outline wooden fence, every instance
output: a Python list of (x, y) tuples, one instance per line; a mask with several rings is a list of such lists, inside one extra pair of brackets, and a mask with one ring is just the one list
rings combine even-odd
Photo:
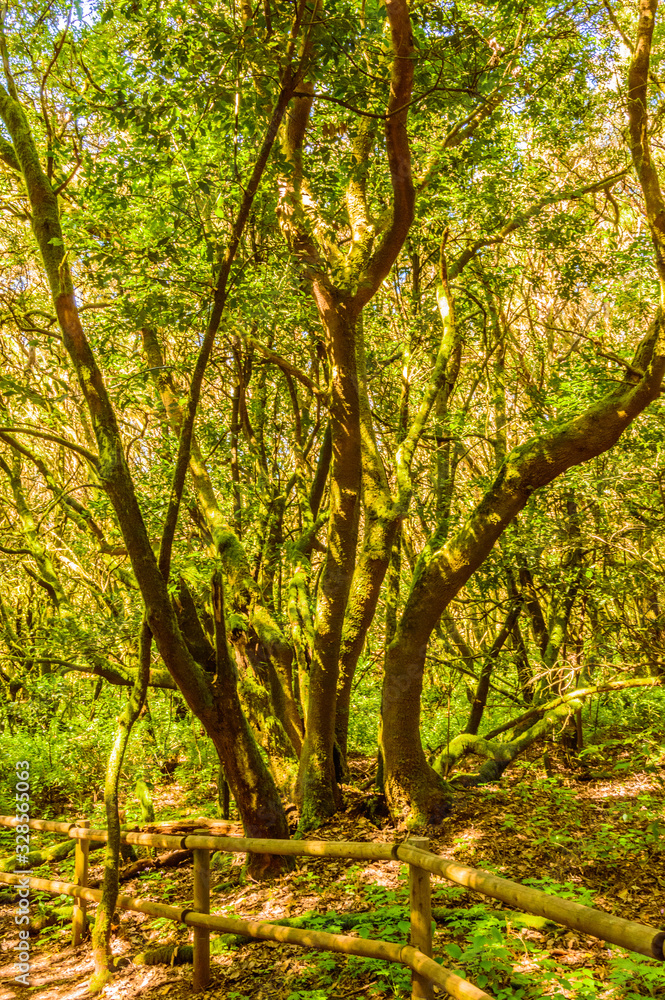
[[(492, 1000), (486, 993), (432, 960), (430, 877), (431, 873), (520, 909), (635, 952), (664, 961), (665, 931), (597, 910), (438, 856), (427, 850), (428, 840), (413, 837), (405, 843), (372, 843), (265, 840), (210, 835), (203, 831), (182, 836), (123, 831), (121, 840), (127, 844), (175, 849), (192, 849), (194, 860), (194, 894), (192, 907), (181, 908), (120, 895), (117, 904), (118, 908), (166, 918), (194, 927), (194, 990), (203, 991), (210, 982), (210, 956), (209, 937), (212, 930), (400, 963), (412, 969), (412, 1000), (433, 1000), (433, 985), (439, 986), (458, 1000)], [(211, 851), (339, 858), (373, 861), (404, 861), (409, 867), (410, 897), (410, 945), (281, 926), (263, 921), (249, 921), (210, 914), (210, 878), (209, 859)], [(69, 823), (31, 819), (28, 827), (38, 831), (59, 833), (76, 840), (74, 884), (31, 877), (27, 880), (32, 889), (75, 897), (73, 922), (73, 942), (79, 944), (85, 923), (85, 903), (101, 899), (101, 891), (87, 887), (89, 841), (107, 841), (107, 831), (91, 829), (88, 819)], [(20, 872), (0, 874), (0, 882), (25, 885), (25, 877)], [(21, 818), (0, 816), (0, 826), (15, 827), (23, 824)]]

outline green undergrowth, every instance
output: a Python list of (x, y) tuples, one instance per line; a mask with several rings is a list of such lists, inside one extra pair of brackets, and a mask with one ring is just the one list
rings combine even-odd
[(513, 799), (512, 808), (507, 806), (501, 821), (502, 828), (510, 834), (518, 830), (528, 839), (530, 849), (547, 850), (562, 858), (574, 859), (583, 865), (613, 861), (622, 861), (628, 858), (647, 860), (660, 856), (665, 849), (665, 818), (662, 794), (648, 789), (627, 795), (618, 790), (616, 795), (599, 795), (581, 799), (578, 785), (564, 785), (560, 778), (532, 778), (514, 786), (511, 792)]
[[(488, 992), (497, 1000), (532, 998), (545, 995), (578, 1000), (633, 1000), (638, 997), (665, 997), (665, 970), (661, 964), (618, 948), (611, 948), (609, 960), (603, 970), (593, 968), (590, 957), (582, 966), (563, 969), (552, 956), (548, 940), (533, 930), (561, 935), (566, 932), (549, 921), (526, 914), (496, 911), (487, 903), (458, 908), (444, 930), (455, 939), (443, 942), (440, 953), (435, 955), (441, 963)], [(559, 883), (545, 876), (523, 881), (544, 891), (588, 905), (591, 901), (589, 893), (570, 883)], [(450, 887), (436, 893), (436, 900), (444, 899), (450, 904), (469, 895), (464, 888)]]
[[(533, 1000), (537, 997), (550, 996), (580, 1000), (635, 1000), (639, 997), (660, 997), (665, 995), (665, 975), (661, 965), (614, 948), (602, 974), (587, 965), (564, 970), (551, 956), (551, 948), (542, 935), (563, 933), (553, 922), (541, 917), (496, 908), (491, 902), (466, 905), (469, 895), (466, 889), (456, 886), (439, 888), (433, 894), (434, 959), (487, 992), (496, 1000)], [(296, 985), (285, 1000), (336, 1000), (338, 985), (351, 979), (372, 981), (381, 996), (399, 998), (410, 997), (410, 970), (383, 961), (329, 953), (313, 954), (304, 952)], [(299, 928), (407, 943), (410, 929), (406, 886), (401, 885), (394, 889), (367, 884), (361, 896), (370, 909), (363, 912), (310, 912), (277, 923)], [(137, 959), (143, 964), (180, 964), (193, 960), (189, 946), (163, 946)], [(588, 894), (571, 883), (559, 883), (548, 877), (526, 880), (529, 884), (560, 896), (588, 904)], [(212, 955), (243, 947), (249, 940), (237, 935), (219, 935), (210, 942)], [(153, 931), (162, 928), (168, 933), (170, 922), (159, 919), (148, 925)]]
[[(0, 745), (0, 814), (11, 814), (14, 809), (15, 766), (17, 761), (28, 761), (31, 815), (43, 818), (103, 817), (103, 789), (106, 765), (117, 727), (116, 719), (126, 700), (125, 688), (109, 688), (98, 700), (86, 701), (70, 677), (50, 675), (33, 681), (30, 700), (0, 705), (0, 730), (4, 731)], [(168, 781), (178, 781), (183, 789), (181, 806), (190, 806), (199, 800), (202, 790), (209, 790), (215, 783), (218, 762), (214, 747), (203, 734), (200, 723), (183, 710), (171, 692), (152, 692), (149, 702), (149, 714), (143, 714), (133, 728), (123, 768), (122, 786), (127, 796), (127, 822), (140, 822), (140, 807), (132, 792), (138, 779), (156, 785)]]

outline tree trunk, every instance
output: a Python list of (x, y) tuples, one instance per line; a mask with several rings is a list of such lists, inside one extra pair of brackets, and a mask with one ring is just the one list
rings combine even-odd
[[(420, 739), (420, 705), (423, 677), (421, 661), (421, 650), (408, 644), (404, 636), (398, 634), (386, 651), (381, 717), (381, 750), (383, 761), (383, 787), (393, 815), (407, 820), (410, 829), (439, 824), (450, 813), (451, 793), (446, 783), (428, 764)], [(422, 649), (422, 662), (424, 666), (424, 649)]]
[(304, 831), (315, 827), (339, 807), (339, 798), (334, 770), (335, 710), (342, 628), (353, 575), (358, 531), (361, 478), (361, 447), (358, 384), (356, 360), (356, 317), (350, 313), (347, 305), (321, 284), (316, 284), (315, 291), (319, 311), (327, 333), (333, 370), (331, 412), (331, 424), (333, 457), (330, 480), (330, 509), (327, 548), (317, 599), (313, 656), (310, 670), (306, 736), (302, 752), (297, 791), (301, 812), (300, 828)]
[(489, 691), (491, 675), (498, 656), (513, 628), (517, 621), (520, 609), (518, 604), (511, 609), (505, 622), (495, 640), (481, 668), (478, 684), (474, 698), (468, 723), (465, 732), (473, 735), (477, 734), (478, 730), (485, 708)]
[[(216, 747), (230, 778), (234, 767), (245, 771), (256, 762), (251, 735), (247, 746), (228, 740), (227, 720), (222, 717), (210, 679), (188, 652), (170, 602), (166, 579), (158, 563), (149, 538), (127, 462), (117, 417), (94, 354), (82, 326), (68, 259), (69, 253), (60, 221), (58, 197), (43, 169), (30, 126), (12, 83), (12, 95), (0, 86), (0, 113), (15, 149), (32, 211), (32, 229), (41, 254), (65, 348), (71, 360), (90, 415), (99, 455), (77, 445), (78, 452), (94, 469), (113, 506), (144, 603), (147, 623), (163, 660), (194, 714), (200, 719)], [(283, 85), (245, 193), (219, 273), (204, 340), (195, 368), (180, 442), (170, 506), (162, 540), (164, 553), (170, 552), (190, 449), (193, 424), (205, 369), (224, 308), (229, 273), (256, 192), (282, 118), (289, 103), (299, 72), (291, 63), (296, 38), (300, 29), (303, 7), (294, 20), (292, 41), (283, 74)], [(265, 837), (288, 835), (287, 821), (272, 779), (264, 766), (251, 776), (251, 783), (266, 781), (262, 802), (253, 797), (245, 804), (240, 801), (241, 781), (233, 789), (248, 836)], [(243, 738), (248, 730), (246, 720), (235, 718), (237, 733)], [(230, 532), (217, 545), (230, 549), (237, 540)], [(235, 687), (231, 695), (232, 705), (241, 715)]]
[[(246, 837), (266, 837), (266, 830), (272, 830), (271, 836), (280, 839), (289, 839), (289, 829), (277, 789), (258, 748), (241, 707), (237, 686), (237, 673), (234, 660), (227, 645), (224, 611), (224, 594), (221, 574), (218, 570), (213, 576), (212, 585), (216, 648), (215, 706), (218, 720), (213, 739), (223, 766), (224, 774), (240, 812)], [(281, 872), (288, 866), (288, 860), (278, 856), (251, 854), (248, 863), (248, 871), (254, 878), (266, 878)], [(237, 747), (242, 747), (242, 753), (237, 752)]]
[(325, 333), (328, 357), (331, 364), (331, 426), (333, 461), (330, 479), (330, 509), (327, 550), (318, 593), (315, 628), (316, 633), (309, 682), (307, 725), (298, 784), (302, 830), (308, 830), (334, 811), (338, 800), (333, 759), (336, 696), (341, 641), (357, 543), (361, 481), (361, 450), (358, 345), (361, 341), (360, 315), (388, 275), (404, 243), (413, 219), (415, 198), (406, 125), (413, 84), (413, 34), (406, 0), (385, 0), (393, 51), (384, 135), (392, 190), (392, 209), (379, 231), (371, 215), (365, 187), (365, 164), (375, 141), (372, 127), (361, 127), (352, 144), (354, 164), (346, 189), (345, 208), (352, 234), (352, 248), (342, 252), (320, 236), (324, 227), (318, 223), (318, 207), (303, 172), (305, 137), (313, 102), (314, 83), (311, 79), (303, 82), (284, 131), (282, 146), (289, 166), (280, 195), (280, 225), (295, 255), (299, 258), (312, 290)]
[(383, 461), (376, 442), (368, 392), (365, 365), (365, 351), (362, 322), (358, 324), (357, 362), (359, 387), (359, 416), (362, 429), (361, 437), (362, 457), (362, 490), (365, 526), (362, 550), (354, 573), (345, 617), (340, 655), (340, 673), (337, 691), (336, 741), (346, 767), (349, 714), (353, 681), (358, 661), (375, 614), (381, 588), (389, 565), (393, 544), (400, 521), (400, 513), (392, 498)]
[(125, 710), (118, 720), (118, 729), (108, 762), (104, 794), (108, 834), (105, 856), (101, 899), (97, 908), (92, 940), (94, 972), (89, 985), (91, 992), (101, 992), (112, 975), (112, 958), (110, 950), (111, 924), (119, 888), (120, 823), (118, 797), (119, 779), (126, 750), (133, 725), (140, 713), (145, 700), (150, 672), (150, 656), (152, 637), (149, 627), (144, 620), (141, 630), (138, 653), (139, 667), (136, 682), (132, 690)]
[[(281, 687), (281, 692), (274, 687), (271, 692), (275, 697), (275, 710), (298, 756), (302, 748), (303, 725), (294, 696), (291, 675), (292, 650), (270, 611), (263, 603), (256, 583), (251, 575), (245, 550), (237, 535), (226, 525), (206, 464), (195, 437), (192, 441), (189, 470), (204, 516), (222, 560), (229, 581), (233, 589), (233, 602), (235, 610), (247, 614), (252, 626), (273, 664), (275, 677)], [(145, 327), (142, 331), (144, 349), (153, 371), (153, 380), (167, 414), (170, 425), (175, 435), (180, 435), (184, 415), (169, 377), (163, 374), (164, 360), (155, 332)]]

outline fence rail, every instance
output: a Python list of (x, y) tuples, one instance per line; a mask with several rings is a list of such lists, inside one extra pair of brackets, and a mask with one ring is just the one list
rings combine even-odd
[[(429, 878), (432, 874), (518, 908), (657, 960), (664, 961), (665, 931), (597, 910), (440, 857), (428, 851), (425, 838), (412, 838), (409, 842), (383, 843), (271, 840), (211, 835), (196, 832), (182, 836), (125, 831), (120, 835), (124, 844), (194, 850), (194, 899), (192, 908), (180, 908), (119, 895), (117, 907), (163, 917), (194, 927), (194, 989), (203, 991), (210, 981), (209, 940), (210, 929), (225, 932), (401, 963), (413, 970), (412, 1000), (432, 1000), (434, 983), (459, 1000), (491, 1000), (488, 994), (435, 962), (431, 956), (431, 915)], [(281, 926), (261, 921), (248, 921), (209, 914), (209, 851), (372, 860), (403, 861), (410, 867), (411, 944), (407, 945)], [(59, 833), (76, 840), (75, 872), (76, 884), (30, 877), (28, 884), (36, 890), (73, 896), (77, 901), (73, 921), (73, 941), (80, 942), (86, 901), (98, 902), (102, 892), (87, 887), (87, 852), (90, 840), (107, 841), (108, 831), (91, 829), (86, 819), (71, 823), (32, 819), (27, 822), (32, 830)], [(0, 872), (0, 882), (25, 885), (25, 875)], [(0, 826), (11, 828), (23, 825), (21, 818), (0, 816)]]

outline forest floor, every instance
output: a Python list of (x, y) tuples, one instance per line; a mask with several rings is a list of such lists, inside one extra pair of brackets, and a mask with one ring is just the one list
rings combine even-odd
[[(569, 767), (561, 751), (551, 751), (544, 770), (542, 752), (505, 775), (500, 785), (458, 793), (451, 816), (429, 841), (432, 851), (656, 927), (665, 925), (665, 760), (616, 741), (609, 772)], [(433, 957), (476, 983), (497, 999), (548, 996), (596, 1000), (665, 996), (665, 967), (536, 918), (523, 917), (480, 895), (432, 878), (433, 905), (438, 908)], [(278, 920), (316, 911), (316, 929), (339, 930), (335, 920), (348, 913), (366, 914), (360, 924), (346, 932), (404, 942), (408, 913), (407, 867), (397, 862), (362, 862), (298, 858), (294, 871), (270, 883), (258, 883), (242, 877), (243, 856), (227, 856), (213, 870), (211, 911), (233, 916)], [(382, 962), (310, 951), (293, 946), (256, 941), (212, 955), (213, 980), (203, 997), (224, 1000), (336, 1000), (409, 997), (409, 971)], [(49, 927), (31, 939), (30, 988), (17, 984), (12, 963), (17, 940), (14, 902), (6, 897), (0, 908), (0, 1000), (89, 1000), (87, 984), (92, 968), (89, 936), (76, 951), (70, 944), (71, 925)], [(192, 995), (192, 966), (136, 964), (136, 956), (152, 948), (185, 944), (192, 935), (185, 926), (122, 911), (116, 925), (113, 948), (120, 966), (104, 997), (181, 1000)], [(376, 841), (403, 840), (406, 833), (388, 825), (379, 827), (361, 814), (367, 796), (348, 786), (348, 810), (312, 834), (312, 839)], [(123, 893), (180, 905), (192, 900), (192, 862), (177, 869), (149, 870), (120, 887)], [(215, 789), (195, 788), (195, 776), (189, 789), (175, 782), (154, 790), (157, 820), (205, 815)], [(72, 878), (72, 860), (50, 866), (50, 878)], [(352, 763), (357, 781), (370, 772), (374, 762), (358, 759)], [(90, 877), (101, 877), (100, 854), (92, 854)], [(32, 894), (33, 915), (46, 895)]]

